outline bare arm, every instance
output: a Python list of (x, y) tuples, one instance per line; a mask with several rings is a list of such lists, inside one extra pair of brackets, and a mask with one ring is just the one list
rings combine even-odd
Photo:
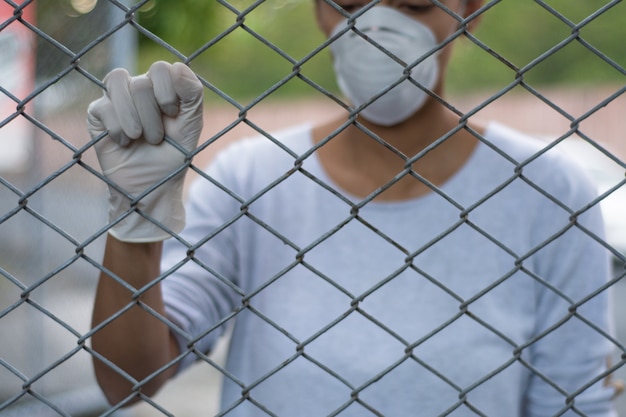
[[(182, 230), (186, 221), (182, 195), (187, 159), (196, 148), (203, 125), (203, 85), (190, 68), (181, 63), (155, 62), (146, 74), (133, 77), (124, 69), (113, 69), (103, 80), (105, 88), (103, 96), (90, 104), (88, 110), (88, 127), (103, 174), (109, 181), (109, 219), (111, 223), (103, 264), (110, 274), (103, 272), (99, 280), (93, 314), (93, 325), (99, 329), (92, 336), (92, 348), (105, 359), (93, 358), (96, 376), (109, 402), (118, 403), (133, 394), (135, 384), (142, 394), (151, 395), (175, 372), (175, 365), (167, 366), (178, 354), (178, 347), (166, 324), (157, 317), (165, 314), (160, 285), (149, 285), (159, 274), (162, 245), (161, 241)], [(130, 197), (141, 196), (141, 214), (132, 210)], [(150, 289), (134, 300), (133, 295), (147, 285)], [(154, 189), (149, 189), (175, 172), (179, 173)], [(146, 378), (163, 367), (167, 368), (152, 378)], [(115, 366), (124, 371), (122, 376)]]
[[(117, 317), (93, 335), (92, 344), (94, 350), (118, 366), (139, 382), (175, 358), (179, 353), (178, 345), (167, 326), (155, 316), (141, 307), (135, 301), (135, 305)], [(159, 275), (159, 268), (162, 249), (162, 242), (140, 243), (121, 242), (110, 235), (107, 240), (103, 266), (138, 290), (148, 284)], [(102, 273), (99, 279), (93, 313), (93, 322), (94, 327), (114, 316), (133, 302), (131, 292), (107, 274)], [(133, 384), (99, 359), (94, 358), (94, 366), (97, 379), (107, 398), (113, 405), (130, 396)], [(165, 315), (160, 285), (158, 283), (139, 297), (139, 301), (146, 304), (161, 315)], [(141, 389), (142, 393), (150, 395), (157, 391), (176, 370), (175, 366), (171, 366), (146, 383)]]

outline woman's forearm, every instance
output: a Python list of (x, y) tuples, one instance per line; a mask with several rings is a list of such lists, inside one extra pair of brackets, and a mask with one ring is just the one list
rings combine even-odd
[[(98, 284), (94, 306), (92, 323), (94, 328), (106, 322), (92, 337), (92, 347), (99, 354), (120, 368), (139, 382), (171, 361), (178, 353), (178, 348), (167, 326), (160, 319), (139, 304), (145, 305), (161, 315), (165, 315), (160, 284), (156, 284), (136, 298), (136, 291), (146, 286), (159, 276), (162, 242), (140, 243), (131, 243), (123, 242), (109, 236), (107, 240), (103, 266), (113, 274), (102, 272)], [(129, 380), (105, 362), (94, 356), (94, 366), (97, 379), (109, 401), (114, 404), (123, 400), (131, 394), (134, 382)], [(175, 367), (171, 366), (141, 386), (141, 392), (150, 395), (157, 391), (175, 371)], [(125, 281), (133, 290), (125, 287), (118, 279)]]

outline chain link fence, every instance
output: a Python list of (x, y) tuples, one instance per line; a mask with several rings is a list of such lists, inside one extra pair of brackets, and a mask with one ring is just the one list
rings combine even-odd
[[(85, 124), (87, 104), (102, 94), (104, 74), (120, 65), (134, 71), (137, 37), (147, 39), (173, 60), (185, 62), (199, 75), (208, 95), (202, 140), (190, 163), (188, 180), (214, 181), (203, 169), (220, 150), (243, 137), (260, 136), (284, 148), (273, 132), (298, 123), (321, 123), (341, 115), (349, 126), (358, 115), (343, 100), (332, 85), (308, 76), (307, 67), (329, 51), (325, 40), (298, 56), (286, 50), (272, 37), (246, 23), (268, 5), (290, 17), (284, 1), (215, 1), (221, 29), (195, 49), (184, 53), (144, 27), (136, 16), (154, 7), (154, 1), (63, 1), (53, 6), (44, 2), (3, 0), (0, 27), (0, 105), (0, 331), (0, 416), (92, 416), (217, 415), (222, 380), (241, 386), (242, 398), (225, 406), (224, 416), (247, 401), (256, 404), (258, 415), (274, 415), (270, 405), (257, 402), (251, 392), (303, 357), (353, 394), (344, 401), (364, 405), (363, 415), (384, 415), (358, 398), (360, 393), (396, 369), (392, 363), (363, 386), (356, 385), (308, 351), (317, 338), (334, 334), (339, 324), (357, 316), (368, 321), (373, 337), (391, 338), (402, 346), (399, 359), (413, 361), (457, 393), (441, 415), (452, 415), (467, 406), (468, 415), (486, 415), (468, 401), (468, 394), (517, 363), (549, 383), (563, 396), (562, 411), (584, 415), (576, 406), (577, 396), (612, 373), (618, 378), (624, 374), (626, 329), (623, 279), (626, 261), (626, 120), (626, 51), (618, 57), (583, 36), (585, 27), (604, 17), (625, 14), (623, 1), (593, 1), (593, 10), (577, 21), (548, 1), (534, 0), (535, 12), (551, 15), (568, 34), (521, 66), (510, 62), (507, 50), (494, 50), (478, 36), (465, 32), (465, 24), (479, 16), (487, 21), (491, 12), (504, 3), (522, 0), (491, 0), (461, 24), (456, 37), (466, 39), (460, 48), (476, 48), (514, 74), (505, 85), (452, 95), (447, 101), (437, 98), (464, 122), (494, 119), (544, 139), (546, 148), (527, 161), (513, 161), (509, 182), (522, 179), (566, 213), (566, 225), (548, 236), (527, 253), (517, 253), (506, 243), (472, 223), (472, 211), (490, 202), (507, 184), (486, 191), (483, 198), (466, 207), (437, 187), (432, 191), (441, 195), (460, 215), (445, 232), (418, 248), (409, 248), (358, 215), (360, 210), (374, 204), (377, 193), (355, 203), (328, 180), (311, 175), (303, 166), (316, 149), (298, 155), (285, 148), (294, 165), (253, 196), (245, 198), (225, 189), (241, 208), (220, 230), (228, 229), (239, 217), (253, 222), (293, 251), (283, 271), (264, 277), (265, 284), (248, 292), (238, 289), (241, 305), (221, 321), (228, 324), (244, 314), (253, 314), (260, 326), (273, 327), (278, 337), (289, 339), (293, 346), (290, 356), (252, 382), (242, 382), (225, 367), (228, 338), (224, 337), (209, 357), (189, 342), (189, 352), (200, 357), (197, 363), (151, 399), (140, 393), (145, 381), (132, 381), (142, 402), (129, 408), (108, 405), (96, 383), (92, 368), (92, 357), (107, 361), (91, 349), (90, 339), (102, 326), (91, 329), (90, 320), (97, 277), (101, 274), (104, 242), (108, 229), (106, 200), (108, 180), (102, 175)], [(521, 270), (569, 304), (562, 322), (575, 318), (583, 321), (609, 342), (614, 353), (607, 371), (573, 392), (564, 391), (520, 354), (545, 334), (520, 343), (507, 337), (507, 331), (472, 314), (483, 295), (496, 291)], [(461, 297), (438, 276), (431, 276), (412, 262), (443, 241), (460, 225), (469, 226), (512, 258), (510, 265), (487, 286)], [(345, 217), (307, 242), (296, 242), (282, 233), (280, 225), (271, 225), (254, 215), (255, 202), (300, 173), (346, 203)], [(458, 308), (423, 339), (406, 340), (362, 304), (408, 269), (439, 287)], [(593, 288), (582, 299), (572, 299), (526, 267), (533, 255), (559, 239), (566, 239), (570, 228), (586, 233), (613, 260), (610, 279), (603, 287)], [(255, 297), (264, 297), (268, 288), (290, 278), (289, 271), (303, 268), (348, 298), (346, 309), (303, 338), (282, 327), (280, 319), (255, 308)], [(450, 328), (462, 317), (470, 317), (487, 334), (510, 344), (510, 358), (469, 383), (452, 380), (414, 352), (424, 343)], [(326, 274), (312, 262), (316, 250), (332, 241), (340, 229), (358, 224), (367, 227), (375, 237), (398, 249), (397, 271), (376, 278), (370, 286), (354, 293), (343, 287), (341, 278)], [(263, 88), (251, 99), (234, 97), (196, 62), (222, 41), (243, 34), (281, 60), (290, 69)], [(599, 196), (580, 207), (568, 207), (526, 177), (525, 170), (553, 148), (571, 153), (597, 183)], [(551, 59), (573, 44), (585, 50), (598, 64), (617, 74), (612, 82), (563, 87), (531, 85), (525, 77), (534, 67), (550, 65)], [(584, 317), (584, 304), (601, 296), (612, 291), (616, 332), (614, 336)], [(607, 227), (607, 238), (600, 237), (576, 221), (596, 206), (602, 207)], [(272, 100), (273, 95), (295, 82), (302, 84), (308, 95), (283, 101)], [(231, 65), (255, 66), (233, 51)], [(626, 413), (626, 403), (620, 397), (615, 401), (620, 412)], [(44, 19), (54, 8), (59, 18)], [(216, 325), (210, 323), (204, 331), (210, 333)], [(446, 2), (433, 1), (444, 9)], [(494, 149), (507, 159), (504, 150)], [(530, 16), (527, 30), (533, 30)]]

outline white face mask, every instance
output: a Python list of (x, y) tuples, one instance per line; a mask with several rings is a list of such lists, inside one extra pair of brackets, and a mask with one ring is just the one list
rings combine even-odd
[[(406, 68), (387, 54), (355, 32), (350, 30), (330, 45), (338, 84), (342, 92), (355, 108), (368, 102), (402, 79)], [(392, 8), (384, 6), (375, 6), (356, 19), (355, 26), (375, 43), (397, 57), (408, 66), (433, 50), (438, 45), (435, 36), (428, 27)], [(389, 126), (397, 124), (407, 119), (423, 106), (427, 98), (427, 93), (407, 79), (388, 91), (366, 106), (360, 113), (365, 119), (380, 125)], [(410, 69), (411, 78), (427, 89), (433, 89), (439, 77), (439, 68), (436, 52)], [(343, 20), (333, 31), (331, 37), (347, 27), (347, 20)]]

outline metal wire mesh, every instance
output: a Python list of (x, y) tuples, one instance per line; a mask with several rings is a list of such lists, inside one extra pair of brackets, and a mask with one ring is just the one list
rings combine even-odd
[[(142, 390), (157, 374), (193, 355), (200, 365), (240, 388), (241, 398), (214, 412), (224, 416), (246, 403), (253, 404), (261, 415), (276, 415), (271, 406), (258, 400), (253, 392), (293, 363), (304, 359), (351, 393), (330, 415), (339, 415), (355, 403), (363, 407), (363, 415), (384, 415), (362, 395), (401, 365), (414, 362), (455, 391), (456, 397), (440, 415), (453, 415), (460, 410), (477, 415), (486, 414), (470, 400), (472, 392), (516, 364), (521, 366), (563, 395), (562, 407), (557, 414), (585, 415), (575, 402), (578, 396), (613, 373), (620, 373), (625, 362), (620, 301), (616, 296), (617, 335), (611, 334), (585, 316), (584, 305), (611, 290), (620, 295), (626, 257), (618, 240), (605, 239), (579, 222), (587, 212), (626, 193), (623, 139), (626, 83), (622, 57), (611, 56), (584, 36), (585, 26), (610, 13), (623, 13), (622, 0), (602, 1), (587, 17), (576, 23), (547, 1), (534, 0), (540, 11), (553, 15), (570, 34), (520, 67), (506, 58), (508, 52), (495, 50), (466, 28), (470, 21), (487, 15), (504, 0), (492, 0), (466, 19), (456, 16), (442, 0), (433, 2), (458, 20), (459, 28), (443, 45), (461, 37), (515, 73), (512, 80), (492, 93), (454, 102), (428, 91), (432, 98), (458, 116), (459, 125), (416, 155), (404, 155), (360, 122), (359, 114), (370, 102), (353, 109), (332, 87), (308, 75), (307, 69), (342, 33), (325, 40), (298, 58), (249, 25), (247, 20), (272, 0), (244, 2), (216, 1), (231, 16), (221, 32), (189, 53), (184, 53), (144, 27), (136, 16), (152, 2), (145, 0), (130, 4), (114, 0), (99, 2), (83, 25), (91, 30), (87, 37), (79, 27), (70, 27), (64, 36), (28, 15), (38, 2), (5, 0), (0, 34), (26, 33), (38, 42), (37, 78), (20, 90), (1, 80), (0, 89), (4, 112), (0, 117), (0, 136), (19, 123), (25, 124), (20, 137), (13, 137), (4, 147), (26, 146), (27, 158), (3, 172), (0, 178), (0, 415), (76, 416), (81, 415), (176, 415), (176, 404), (159, 397), (150, 398)], [(101, 173), (93, 148), (105, 135), (90, 140), (82, 122), (87, 103), (101, 93), (103, 75), (117, 63), (115, 35), (126, 30), (153, 42), (175, 59), (190, 65), (233, 33), (245, 33), (284, 62), (291, 69), (249, 101), (236, 98), (200, 70), (196, 71), (207, 92), (218, 98), (222, 110), (212, 109), (198, 149), (188, 152), (168, 137), (164, 140), (184, 153), (186, 163), (138, 196), (127, 195), (132, 209), (106, 222), (106, 187), (125, 191)], [(468, 131), (512, 165), (511, 176), (467, 206), (412, 168), (416, 162), (461, 130)], [(136, 203), (182, 172), (220, 188), (239, 208), (228, 220), (198, 242), (188, 242), (136, 207)], [(404, 168), (382, 187), (357, 201), (307, 167), (314, 155), (348, 126), (356, 126), (404, 162)], [(186, 340), (186, 349), (174, 360), (140, 381), (90, 347), (92, 336), (136, 306), (141, 308)], [(104, 239), (111, 228), (135, 212), (172, 234), (188, 255), (146, 287), (136, 289), (101, 265)], [(194, 263), (233, 293), (239, 300), (238, 307), (193, 336), (143, 302), (142, 295), (187, 263)], [(418, 248), (406, 246), (361, 213), (378, 198), (406, 176), (421, 181), (459, 213), (457, 219)], [(523, 355), (529, 348), (572, 320), (581, 320), (613, 346), (613, 364), (573, 392), (563, 388)], [(248, 292), (194, 253), (240, 220), (252, 222), (288, 247), (292, 256), (274, 275), (265, 277), (262, 284)], [(569, 219), (526, 253), (520, 253), (473, 219), (474, 213), (514, 182), (521, 181), (566, 214)], [(465, 226), (513, 259), (507, 270), (483, 288), (467, 296), (446, 285), (442, 279), (421, 268), (416, 260), (460, 228)], [(522, 272), (568, 305), (568, 311), (547, 329), (520, 343), (503, 329), (473, 313), (473, 305)], [(254, 206), (296, 175), (302, 175), (345, 204), (345, 216), (310, 242), (299, 242), (255, 214)], [(418, 340), (409, 339), (369, 311), (364, 301), (406, 272), (411, 270), (455, 301), (458, 310)], [(300, 267), (350, 300), (343, 312), (303, 339), (255, 305), (255, 299)], [(252, 382), (243, 380), (224, 366), (224, 361), (198, 348), (200, 341), (248, 313), (292, 343), (291, 355)], [(373, 285), (357, 293), (310, 260), (317, 249), (329, 244), (345, 226), (358, 224), (397, 250), (404, 260)], [(572, 229), (591, 237), (615, 261), (611, 280), (579, 300), (570, 296), (528, 266), (535, 254), (568, 237)], [(402, 347), (396, 361), (357, 384), (310, 352), (313, 343), (356, 314)], [(458, 382), (419, 355), (419, 348), (466, 317), (510, 348), (511, 357), (468, 385)], [(581, 207), (569, 207), (527, 172), (535, 160), (573, 140), (584, 142), (587, 155), (592, 153), (622, 176), (600, 189), (598, 197)], [(203, 167), (218, 150), (244, 133), (263, 137), (283, 151), (292, 161), (292, 167), (250, 196), (242, 196), (215, 180)], [(521, 90), (521, 96), (556, 121), (547, 128), (544, 149), (519, 162), (471, 128), (469, 122), (504, 104)], [(294, 82), (303, 83), (328, 110), (316, 116), (309, 104), (302, 118), (324, 119), (329, 113), (345, 115), (345, 124), (304, 153), (296, 153), (274, 135), (277, 110), (270, 105), (272, 95)], [(621, 76), (621, 82), (561, 98), (548, 88), (527, 82), (528, 73), (574, 43), (582, 47)], [(108, 274), (131, 294), (132, 303), (92, 329), (88, 322), (97, 275)], [(119, 404), (108, 405), (94, 383), (91, 358), (103, 362), (132, 383), (132, 393)], [(512, 112), (523, 114), (524, 105), (515, 100), (515, 110), (505, 110), (511, 123), (551, 123), (532, 114), (527, 119), (511, 117)], [(571, 102), (593, 90), (593, 98), (576, 108)], [(176, 392), (177, 402), (198, 403), (194, 396)], [(137, 408), (122, 408), (137, 397), (142, 404)], [(352, 20), (367, 12), (368, 6), (352, 15), (343, 13)], [(201, 415), (216, 406), (200, 403)], [(380, 92), (381, 97), (403, 80)], [(279, 111), (295, 110), (295, 103)], [(349, 25), (345, 32), (360, 30)], [(196, 389), (204, 381), (192, 381)]]

